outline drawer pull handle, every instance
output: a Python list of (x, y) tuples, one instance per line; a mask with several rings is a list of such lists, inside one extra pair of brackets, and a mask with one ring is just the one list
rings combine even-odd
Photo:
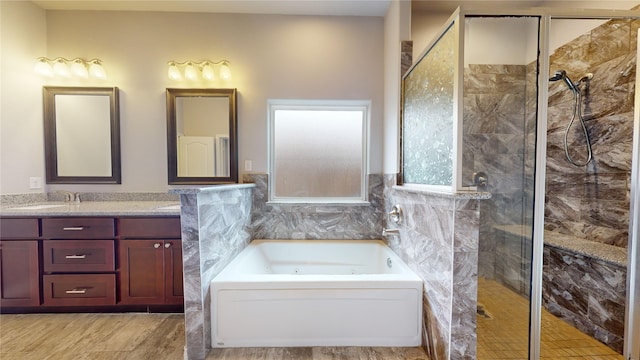
[(161, 248), (159, 247), (161, 246), (160, 243), (156, 243), (153, 245), (155, 249)]
[(164, 247), (167, 248), (169, 248), (171, 245), (171, 243), (165, 243)]
[(65, 258), (68, 259), (85, 259), (86, 257), (86, 255), (82, 254), (84, 255), (66, 255)]
[(64, 227), (63, 230), (66, 231), (80, 231), (84, 230), (84, 227), (80, 226), (78, 227)]
[(87, 290), (86, 288), (75, 288), (71, 290), (66, 290), (65, 293), (68, 294), (86, 294)]

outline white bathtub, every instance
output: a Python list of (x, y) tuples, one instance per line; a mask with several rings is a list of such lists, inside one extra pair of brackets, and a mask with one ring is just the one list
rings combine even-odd
[(381, 240), (255, 240), (211, 281), (212, 347), (282, 347), (305, 346), (417, 346), (421, 344), (422, 304), (422, 280), (405, 265)]

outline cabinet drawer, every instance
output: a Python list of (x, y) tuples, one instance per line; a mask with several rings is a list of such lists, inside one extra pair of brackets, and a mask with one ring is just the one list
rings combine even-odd
[(47, 272), (111, 272), (115, 271), (114, 240), (43, 240), (43, 249), (44, 271)]
[(97, 274), (79, 275), (43, 275), (43, 284), (44, 306), (70, 306), (93, 305), (115, 305), (115, 274)]
[(76, 239), (113, 238), (115, 235), (115, 220), (112, 218), (86, 218), (81, 217), (77, 218), (46, 218), (42, 220), (42, 234), (44, 238), (53, 239)]
[(119, 219), (119, 234), (121, 237), (132, 238), (181, 238), (181, 226), (179, 217), (139, 218), (138, 218), (123, 218)]
[(5, 239), (34, 239), (39, 237), (39, 232), (38, 219), (12, 219), (4, 218), (0, 220), (0, 238)]

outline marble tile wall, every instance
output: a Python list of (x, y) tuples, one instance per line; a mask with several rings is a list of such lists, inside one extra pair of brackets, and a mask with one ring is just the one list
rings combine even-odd
[[(536, 154), (528, 148), (535, 148), (535, 138), (530, 139), (528, 134), (535, 134), (535, 111), (526, 111), (528, 103), (535, 105), (535, 71), (531, 77), (529, 69), (522, 65), (470, 65), (465, 69), (464, 78), (463, 173), (463, 180), (471, 186), (474, 172), (485, 172), (489, 179), (487, 189), (492, 195), (491, 199), (483, 202), (480, 223), (479, 262), (478, 271), (480, 276), (498, 281), (519, 293), (528, 294), (530, 273), (526, 264), (530, 264), (530, 251), (526, 251), (524, 239), (498, 230), (503, 227), (532, 223), (532, 200), (527, 198), (533, 194), (533, 171), (525, 172), (525, 164), (532, 164)], [(526, 143), (533, 140), (533, 145)]]
[(384, 179), (384, 200), (385, 212), (388, 213), (393, 205), (400, 204), (404, 212), (404, 221), (399, 225), (384, 223), (388, 227), (400, 227), (400, 236), (388, 237), (388, 245), (424, 280), (423, 327), (423, 346), (431, 359), (466, 359), (475, 358), (476, 350), (476, 321), (478, 244), (480, 213), (480, 200), (441, 194), (433, 194), (409, 191), (394, 186), (396, 181), (396, 174), (387, 174)]
[(251, 239), (250, 225), (251, 219), (251, 193), (254, 185), (234, 185), (188, 190), (175, 190), (180, 194), (183, 258), (185, 310), (185, 334), (186, 340), (185, 355), (188, 360), (200, 360), (205, 358), (211, 346), (211, 323), (209, 283), (238, 253), (248, 245)]
[(613, 349), (622, 354), (624, 339), (624, 324), (626, 293), (626, 268), (620, 265), (586, 256), (555, 246), (545, 244), (544, 253), (543, 276), (543, 306), (553, 314), (585, 333), (606, 344)]
[(251, 228), (252, 228), (252, 239), (380, 239), (382, 232), (382, 195), (383, 191), (382, 176), (378, 174), (369, 174), (369, 204), (347, 205), (323, 205), (311, 204), (307, 205), (291, 204), (268, 204), (268, 174), (244, 174), (243, 183), (252, 183), (256, 186), (253, 192)]
[[(582, 83), (584, 116), (593, 148), (593, 161), (585, 167), (577, 167), (570, 164), (565, 158), (563, 147), (564, 132), (573, 111), (573, 97), (565, 84), (559, 81), (551, 84), (549, 94), (545, 230), (627, 248), (628, 234), (630, 178), (633, 117), (634, 85), (636, 66), (637, 30), (640, 26), (640, 20), (614, 20), (604, 24), (558, 48), (550, 58), (552, 73), (562, 68), (573, 81), (577, 81), (587, 73), (593, 73), (593, 79), (587, 84)], [(569, 137), (570, 154), (579, 162), (585, 159), (585, 140), (576, 119)]]
[[(581, 84), (583, 99), (581, 104), (593, 151), (593, 159), (587, 166), (577, 167), (566, 161), (563, 145), (564, 132), (573, 112), (573, 95), (562, 82), (551, 83), (549, 93), (546, 195), (545, 204), (545, 238), (559, 234), (623, 248), (628, 247), (628, 233), (634, 90), (636, 63), (637, 31), (640, 26), (640, 20), (614, 20), (604, 24), (558, 48), (550, 58), (552, 72), (562, 69), (575, 82), (588, 73), (594, 73), (591, 82)], [(621, 353), (623, 347), (626, 276), (626, 267), (551, 245), (545, 240), (544, 262), (543, 305), (554, 314)], [(586, 160), (586, 142), (577, 119), (569, 134), (569, 152), (576, 161)]]

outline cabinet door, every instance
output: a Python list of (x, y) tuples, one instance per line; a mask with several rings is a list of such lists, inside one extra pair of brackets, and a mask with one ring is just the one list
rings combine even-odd
[(0, 241), (0, 306), (38, 306), (40, 302), (39, 279), (38, 248), (38, 240), (21, 240), (19, 241)]
[(164, 245), (163, 240), (121, 240), (119, 245), (120, 277), (120, 298), (122, 304), (160, 304), (164, 303)]
[(165, 276), (165, 300), (166, 304), (181, 304), (184, 302), (183, 291), (183, 274), (182, 251), (182, 244), (180, 240), (164, 240), (164, 254)]

